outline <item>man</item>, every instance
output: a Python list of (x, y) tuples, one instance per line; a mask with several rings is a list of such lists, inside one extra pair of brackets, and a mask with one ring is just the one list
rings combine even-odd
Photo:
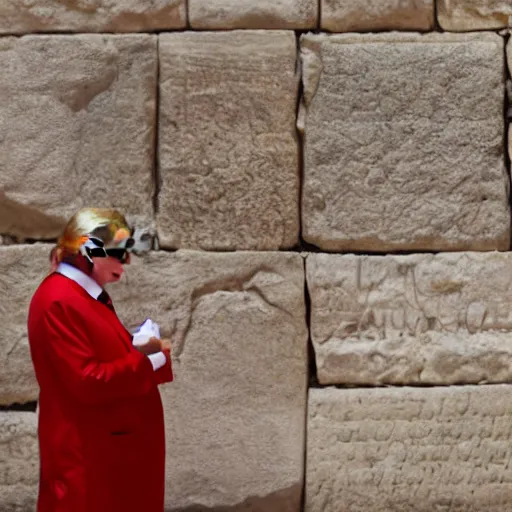
[(31, 302), (28, 320), (29, 341), (33, 363), (40, 388), (39, 408), (40, 474), (38, 512), (163, 512), (165, 447), (163, 411), (157, 384), (173, 381), (169, 344), (153, 337), (137, 349), (132, 345), (132, 337), (119, 320), (104, 286), (119, 281), (130, 258), (131, 233), (124, 217), (114, 210), (83, 209), (71, 218), (58, 242), (54, 257), (56, 270), (41, 283)]

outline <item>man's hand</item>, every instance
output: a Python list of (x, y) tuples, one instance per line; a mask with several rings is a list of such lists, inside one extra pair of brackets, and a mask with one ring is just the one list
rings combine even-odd
[(172, 346), (171, 345), (171, 341), (167, 339), (159, 339), (155, 337), (151, 337), (145, 344), (135, 346), (135, 348), (145, 355), (149, 355), (157, 353), (162, 351), (167, 350), (171, 351)]
[(162, 351), (166, 350), (171, 351), (172, 349), (171, 341), (167, 339), (162, 339), (161, 342), (161, 349)]
[(145, 344), (135, 346), (135, 348), (145, 355), (147, 356), (153, 354), (157, 353), (162, 351), (162, 340), (155, 337), (151, 337)]

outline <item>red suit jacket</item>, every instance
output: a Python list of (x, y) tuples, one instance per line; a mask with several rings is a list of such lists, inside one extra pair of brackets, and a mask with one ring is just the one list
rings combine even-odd
[(112, 310), (89, 295), (78, 283), (55, 272), (40, 284), (31, 302), (28, 320), (28, 333), (32, 358), (40, 390), (39, 407), (40, 481), (38, 512), (163, 512), (165, 445), (163, 411), (157, 384), (173, 380), (169, 356), (167, 365), (155, 372), (148, 358), (133, 348), (130, 335)]

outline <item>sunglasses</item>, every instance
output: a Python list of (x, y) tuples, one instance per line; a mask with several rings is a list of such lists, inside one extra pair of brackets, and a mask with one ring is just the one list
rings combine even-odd
[(112, 257), (116, 259), (122, 263), (126, 263), (129, 257), (129, 253), (127, 249), (123, 248), (110, 248), (105, 250), (106, 255)]
[(113, 248), (109, 248), (105, 249), (103, 240), (94, 237), (90, 237), (88, 242), (92, 242), (96, 247), (87, 246), (86, 250), (89, 257), (105, 257), (110, 256), (116, 259), (122, 263), (126, 263), (129, 257), (129, 249), (132, 248), (135, 242), (132, 237), (128, 239), (123, 243), (124, 247)]

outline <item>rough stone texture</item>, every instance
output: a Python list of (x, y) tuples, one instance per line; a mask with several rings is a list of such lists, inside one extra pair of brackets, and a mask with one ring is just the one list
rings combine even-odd
[(311, 389), (309, 393), (306, 512), (427, 512), (440, 511), (463, 512), (507, 512), (512, 501), (511, 431), (512, 419), (512, 385), (497, 386), (384, 389)]
[(161, 246), (171, 248), (199, 248), (209, 250), (270, 250), (291, 247), (297, 243), (299, 230), (298, 195), (299, 183), (298, 147), (295, 125), (298, 78), (296, 71), (296, 46), (294, 32), (276, 31), (235, 31), (231, 32), (167, 34), (160, 36), (160, 75), (159, 158), (162, 183), (157, 220)]
[(157, 64), (156, 36), (138, 35), (107, 36), (103, 35), (79, 35), (75, 36), (28, 36), (20, 38), (9, 37), (0, 39), (0, 133), (0, 187), (23, 216), (23, 204), (46, 213), (66, 218), (83, 206), (120, 207), (136, 224), (147, 225), (152, 222), (152, 177), (154, 157), (154, 135)]
[(333, 32), (367, 31), (378, 30), (414, 30), (423, 31), (432, 30), (434, 23), (434, 0), (376, 0), (320, 0), (321, 4), (321, 29)]
[(38, 388), (30, 357), (27, 334), (27, 317), (30, 300), (37, 287), (49, 270), (49, 254), (52, 246), (48, 244), (37, 244), (33, 245), (15, 245), (0, 247), (0, 295), (2, 299), (0, 305), (0, 405), (9, 405), (13, 403), (22, 403), (37, 400), (38, 394)]
[(317, 24), (318, 5), (316, 0), (266, 0), (255, 2), (251, 0), (189, 0), (189, 12), (190, 24), (193, 29), (309, 29), (316, 28)]
[(288, 253), (247, 253), (217, 254), (179, 250), (175, 253), (151, 252), (143, 260), (135, 258), (127, 272), (125, 282), (111, 288), (116, 308), (127, 325), (132, 327), (148, 316), (160, 324), (163, 336), (172, 335), (175, 382), (162, 388), (167, 430), (167, 511), (199, 510), (269, 512), (299, 512), (302, 488), (304, 433), (307, 375), (307, 330), (305, 318), (303, 261), (299, 255)]
[(0, 510), (4, 512), (34, 512), (37, 495), (39, 476), (39, 468), (37, 430), (37, 414), (32, 412), (9, 412), (0, 411)]
[(21, 34), (37, 32), (132, 32), (141, 31), (186, 28), (186, 11), (185, 0), (119, 0), (1, 0), (0, 5), (0, 33), (7, 34)]
[(448, 253), (435, 255), (383, 256), (328, 255), (324, 254), (309, 255), (307, 259), (307, 280), (311, 301), (311, 334), (314, 347), (319, 381), (323, 384), (339, 383), (372, 385), (391, 384), (441, 384), (495, 382), (512, 382), (512, 369), (510, 363), (512, 356), (512, 313), (510, 307), (512, 300), (512, 253)]
[(303, 235), (305, 240), (327, 250), (389, 251), (394, 250), (473, 250), (508, 249), (510, 224), (508, 200), (508, 179), (504, 164), (503, 101), (504, 96), (503, 39), (496, 34), (440, 34), (420, 35), (395, 33), (378, 35), (308, 35), (301, 38), (306, 115), (305, 124), (305, 174), (303, 192)]
[(437, 0), (437, 16), (439, 24), (444, 30), (453, 31), (466, 31), (504, 28), (512, 25), (512, 2), (509, 0)]

